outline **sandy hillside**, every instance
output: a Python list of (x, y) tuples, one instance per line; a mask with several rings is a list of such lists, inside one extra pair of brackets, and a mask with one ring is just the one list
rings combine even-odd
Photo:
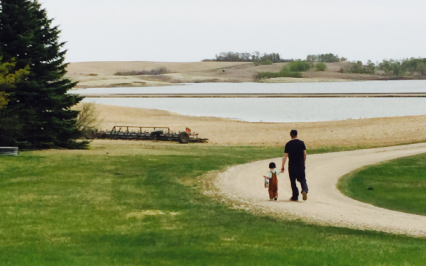
[(415, 142), (426, 141), (426, 116), (362, 119), (340, 121), (296, 123), (256, 123), (236, 121), (228, 119), (205, 117), (185, 116), (166, 111), (105, 105), (96, 105), (104, 121), (101, 126), (102, 129), (110, 129), (115, 125), (131, 126), (169, 126), (175, 131), (180, 131), (188, 127), (202, 136), (210, 139), (210, 144), (225, 145), (251, 145), (282, 146), (289, 138), (289, 131), (294, 128), (299, 130), (300, 138), (304, 140), (309, 148), (314, 148), (334, 146), (338, 147), (343, 146), (347, 147), (384, 146)]
[[(87, 62), (83, 63), (71, 63), (67, 69), (69, 78), (79, 82), (78, 87), (83, 88), (103, 87), (146, 86), (165, 86), (180, 83), (215, 82), (252, 82), (255, 74), (266, 71), (277, 72), (288, 63), (276, 63), (272, 65), (255, 66), (253, 63), (241, 62), (188, 62), (184, 63), (170, 62)], [(318, 72), (313, 69), (304, 73), (304, 79), (277, 79), (270, 81), (283, 83), (288, 82), (307, 82), (364, 80), (381, 79), (382, 77), (377, 75), (353, 74), (349, 74), (337, 73), (341, 68), (346, 66), (349, 62), (339, 62), (337, 63), (327, 63), (327, 71), (323, 72)], [(161, 75), (116, 76), (115, 72), (151, 70), (160, 68), (166, 67), (170, 73)]]
[[(220, 73), (225, 73), (221, 70), (232, 67), (236, 67), (248, 63), (224, 62), (190, 62), (186, 63), (166, 62), (86, 62), (84, 63), (72, 63), (67, 67), (68, 76), (79, 83), (78, 87), (107, 87), (130, 86), (163, 86), (172, 85), (177, 83), (208, 82), (239, 82), (239, 80), (233, 79), (233, 75), (220, 75)], [(151, 75), (135, 76), (120, 76), (114, 75), (116, 72), (150, 70), (161, 68), (164, 67), (171, 73), (155, 76)]]

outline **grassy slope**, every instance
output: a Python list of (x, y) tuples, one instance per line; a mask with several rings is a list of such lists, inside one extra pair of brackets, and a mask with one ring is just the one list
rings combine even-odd
[[(338, 187), (343, 193), (355, 199), (389, 209), (415, 214), (426, 215), (426, 154), (398, 159), (364, 168), (347, 175), (340, 180)], [(368, 190), (368, 188), (374, 188), (374, 190)]]
[(230, 209), (206, 197), (197, 190), (197, 178), (207, 171), (221, 169), (229, 165), (240, 164), (255, 160), (281, 156), (283, 151), (277, 148), (213, 147), (162, 145), (158, 149), (138, 154), (114, 156), (115, 151), (70, 153), (61, 151), (41, 152), (27, 152), (16, 158), (0, 158), (0, 265), (262, 265), (423, 265), (426, 260), (426, 240), (378, 233), (308, 225), (301, 222), (279, 221), (269, 217), (258, 217), (248, 213)]

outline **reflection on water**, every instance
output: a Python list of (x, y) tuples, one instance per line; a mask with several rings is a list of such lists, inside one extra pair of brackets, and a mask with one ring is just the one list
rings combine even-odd
[(347, 82), (329, 82), (307, 83), (282, 83), (278, 84), (258, 83), (208, 83), (180, 85), (165, 87), (150, 87), (128, 88), (102, 88), (78, 90), (73, 90), (72, 93), (91, 93), (105, 93), (109, 94), (120, 93), (357, 93), (402, 92), (426, 92), (426, 80), (414, 80), (412, 81), (369, 81)]
[(271, 98), (247, 98), (243, 99), (233, 98), (156, 98), (152, 99), (140, 98), (86, 98), (84, 102), (93, 102), (112, 105), (173, 111), (184, 115), (221, 117), (253, 122), (305, 122), (339, 120), (366, 118), (402, 116), (421, 115), (426, 115), (426, 98)]

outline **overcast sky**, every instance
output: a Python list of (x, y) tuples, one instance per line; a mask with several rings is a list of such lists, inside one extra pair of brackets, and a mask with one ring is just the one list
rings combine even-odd
[(426, 57), (426, 0), (292, 0), (133, 0), (39, 0), (62, 31), (62, 40), (67, 42), (67, 61), (72, 62), (99, 61), (167, 61), (171, 62), (195, 61), (210, 58), (223, 51), (254, 52), (278, 52), (284, 58), (300, 58), (305, 59), (307, 54), (334, 53), (352, 60), (365, 60), (379, 61), (390, 58), (399, 59), (410, 57)]

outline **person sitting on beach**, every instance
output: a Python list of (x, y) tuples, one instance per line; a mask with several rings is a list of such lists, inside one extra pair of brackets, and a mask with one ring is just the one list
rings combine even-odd
[(279, 174), (280, 173), (275, 170), (276, 166), (274, 162), (271, 162), (269, 165), (270, 171), (268, 174), (268, 176), (265, 176), (263, 177), (269, 180), (269, 190), (268, 188), (269, 193), (270, 201), (274, 200), (277, 201), (278, 197), (278, 181), (277, 177)]

